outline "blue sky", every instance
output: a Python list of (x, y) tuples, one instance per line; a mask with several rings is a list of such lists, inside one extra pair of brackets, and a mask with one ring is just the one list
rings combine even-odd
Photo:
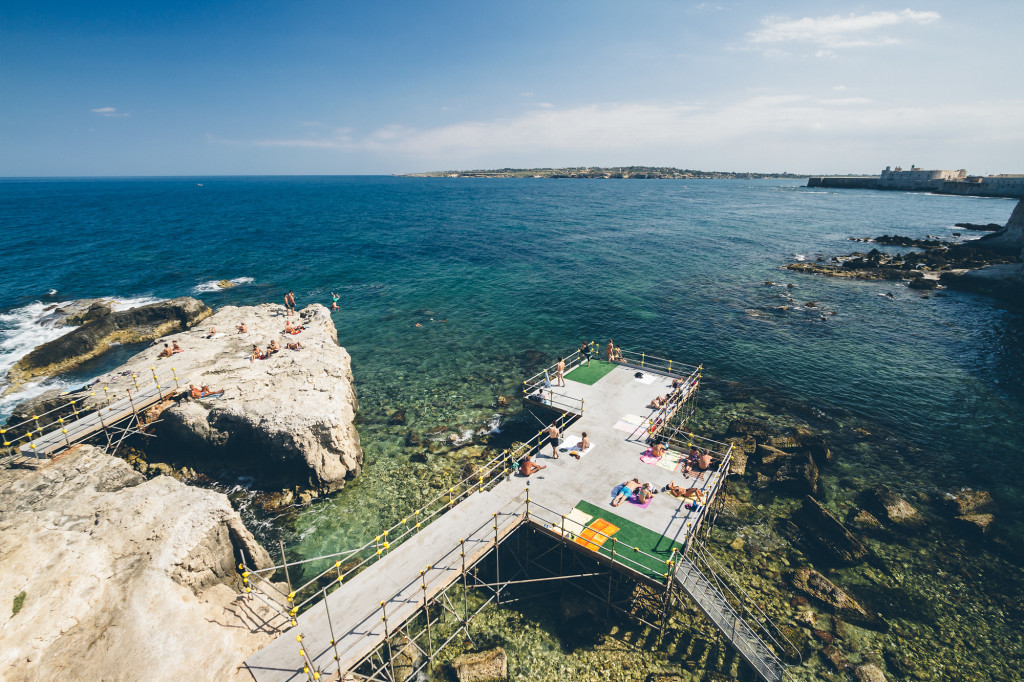
[(1024, 2), (1003, 0), (909, 3), (616, 1), (560, 2), (261, 2), (5, 2), (0, 13), (0, 176), (268, 174), (375, 174), (465, 168), (613, 165), (665, 165), (698, 169), (808, 172), (876, 172), (886, 165), (968, 169), (975, 173), (1024, 172)]

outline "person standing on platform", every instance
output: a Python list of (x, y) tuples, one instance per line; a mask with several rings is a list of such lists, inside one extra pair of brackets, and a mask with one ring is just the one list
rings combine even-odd
[(288, 315), (295, 315), (295, 302), (294, 293), (291, 289), (289, 292), (285, 295), (284, 300), (286, 307), (288, 311)]
[(614, 348), (613, 340), (610, 339), (606, 348), (607, 358), (609, 362), (613, 361), (615, 346)]
[(564, 378), (565, 364), (564, 357), (560, 357), (559, 361), (556, 366), (556, 378), (560, 387), (564, 387), (566, 386)]
[(581, 345), (579, 352), (580, 352), (581, 360), (585, 359), (587, 366), (590, 366), (592, 356), (590, 347), (586, 341), (584, 340)]
[(552, 456), (555, 460), (559, 458), (558, 449), (560, 432), (556, 424), (552, 424), (547, 428), (548, 440), (552, 447)]

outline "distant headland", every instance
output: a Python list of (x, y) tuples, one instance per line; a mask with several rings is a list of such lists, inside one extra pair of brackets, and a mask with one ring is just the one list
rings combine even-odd
[(669, 167), (629, 166), (627, 167), (579, 167), (519, 169), (507, 168), (488, 170), (459, 170), (435, 171), (420, 173), (398, 174), (402, 177), (447, 177), (470, 178), (538, 178), (561, 179), (577, 178), (592, 179), (672, 179), (677, 180), (700, 179), (755, 179), (778, 178), (803, 179), (809, 174), (741, 172), (707, 171)]

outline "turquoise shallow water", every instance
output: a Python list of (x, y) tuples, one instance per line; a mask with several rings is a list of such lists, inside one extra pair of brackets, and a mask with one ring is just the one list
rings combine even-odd
[[(351, 352), (360, 404), (359, 427), (366, 455), (366, 472), (337, 496), (260, 529), (265, 540), (283, 532), (292, 553), (307, 557), (358, 545), (458, 476), (462, 461), (437, 455), (429, 465), (411, 462), (404, 434), (443, 426), (457, 432), (478, 427), (494, 416), (497, 395), (512, 395), (537, 361), (577, 347), (581, 339), (614, 340), (623, 347), (705, 366), (711, 396), (722, 379), (743, 382), (751, 400), (771, 409), (787, 399), (875, 433), (874, 441), (842, 449), (844, 458), (826, 479), (838, 498), (849, 479), (864, 485), (886, 479), (906, 495), (968, 485), (990, 489), (998, 502), (1000, 520), (1014, 542), (1020, 540), (1024, 439), (1024, 318), (986, 297), (945, 291), (926, 298), (900, 284), (833, 280), (778, 270), (787, 261), (864, 249), (847, 238), (888, 234), (950, 237), (955, 222), (1005, 222), (1013, 207), (1012, 201), (899, 193), (808, 190), (795, 181), (590, 181), (423, 179), (379, 177), (258, 178), (0, 180), (0, 215), (5, 273), (0, 289), (0, 371), (53, 332), (37, 325), (44, 305), (83, 297), (116, 296), (132, 301), (195, 294), (212, 306), (276, 301), (291, 287), (300, 306), (341, 294), (342, 311), (335, 316), (341, 342)], [(57, 380), (80, 383), (101, 365)], [(405, 411), (406, 426), (387, 425), (395, 410)], [(970, 577), (967, 588), (986, 594), (984, 581)], [(212, 284), (234, 278), (239, 286), (223, 291)], [(982, 611), (975, 624), (991, 622), (991, 614)]]

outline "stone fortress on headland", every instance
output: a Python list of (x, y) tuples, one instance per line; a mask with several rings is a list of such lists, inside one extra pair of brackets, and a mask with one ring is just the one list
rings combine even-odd
[(888, 166), (878, 176), (840, 177), (809, 177), (807, 187), (912, 191), (921, 191), (944, 194), (975, 196), (1024, 198), (1024, 174), (1006, 174), (983, 176), (968, 175), (966, 170), (925, 170), (913, 166), (907, 171), (898, 166), (894, 169)]

